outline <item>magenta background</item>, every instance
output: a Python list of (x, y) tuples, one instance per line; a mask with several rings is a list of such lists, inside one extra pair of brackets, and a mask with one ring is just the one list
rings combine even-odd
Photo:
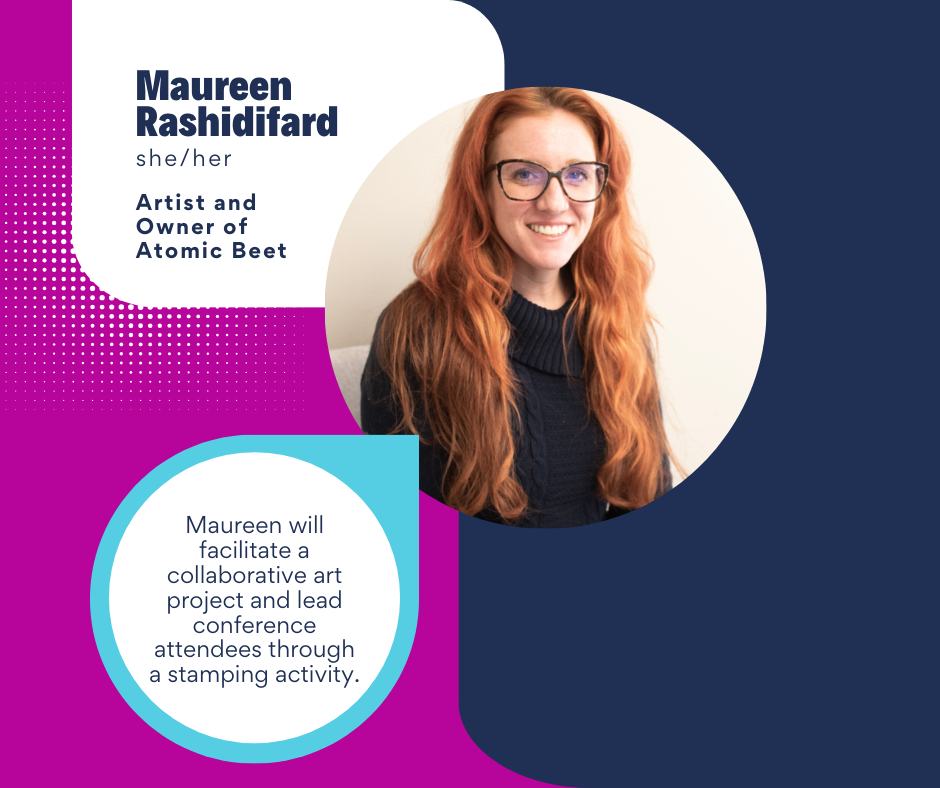
[[(71, 252), (68, 233), (55, 236), (64, 243), (54, 255), (51, 233), (43, 237), (22, 213), (34, 202), (64, 202), (51, 194), (70, 194), (70, 5), (61, 1), (4, 9), (2, 138), (2, 233), (5, 432), (6, 537), (4, 577), (4, 783), (59, 786), (85, 776), (102, 785), (256, 785), (259, 779), (352, 785), (540, 785), (505, 769), (484, 755), (466, 734), (458, 714), (457, 513), (422, 495), (420, 530), (420, 609), (415, 645), (400, 680), (383, 705), (359, 729), (327, 749), (293, 761), (263, 765), (229, 764), (191, 753), (150, 729), (122, 700), (98, 658), (89, 618), (89, 582), (97, 544), (114, 510), (136, 482), (168, 457), (201, 442), (237, 434), (338, 434), (358, 431), (342, 400), (329, 364), (322, 309), (135, 310), (145, 325), (172, 314), (192, 327), (160, 337), (124, 337), (125, 344), (102, 334), (83, 295), (96, 297), (96, 315), (128, 315), (129, 305), (93, 289)], [(52, 160), (51, 146), (65, 146), (66, 159)]]

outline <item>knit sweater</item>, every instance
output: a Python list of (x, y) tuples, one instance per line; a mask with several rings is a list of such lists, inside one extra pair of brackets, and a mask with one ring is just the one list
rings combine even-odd
[[(600, 521), (607, 516), (607, 502), (597, 495), (597, 472), (605, 454), (604, 434), (594, 418), (588, 415), (585, 394), (583, 353), (571, 320), (566, 343), (564, 339), (564, 322), (570, 303), (555, 311), (542, 308), (514, 292), (505, 312), (512, 329), (509, 352), (512, 367), (521, 384), (520, 415), (516, 438), (515, 473), (530, 502), (526, 517), (512, 524), (524, 527), (569, 527)], [(361, 409), (363, 430), (370, 434), (387, 434), (393, 431), (402, 414), (392, 399), (390, 381), (378, 363), (374, 341), (363, 373)], [(447, 456), (433, 442), (431, 431), (419, 425), (423, 440), (419, 450), (419, 484), (422, 491), (442, 501), (441, 485)], [(494, 511), (476, 512), (478, 518), (501, 522)]]

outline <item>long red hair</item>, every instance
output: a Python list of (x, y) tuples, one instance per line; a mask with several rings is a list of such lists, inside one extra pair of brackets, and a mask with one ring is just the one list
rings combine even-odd
[(651, 319), (645, 300), (653, 266), (631, 212), (628, 191), (631, 164), (629, 152), (618, 128), (605, 109), (582, 91), (566, 88), (521, 88), (483, 96), (469, 117), (457, 141), (436, 219), (415, 255), (415, 280), (387, 308), (376, 339), (377, 360), (391, 381), (392, 393), (403, 414), (399, 427), (440, 446), (447, 459), (442, 486), (444, 503), (472, 516), (486, 507), (510, 523), (525, 516), (529, 500), (514, 474), (514, 425), (519, 425), (519, 386), (508, 357), (510, 329), (504, 310), (512, 294), (513, 256), (495, 228), (487, 202), (487, 171), (493, 141), (510, 118), (561, 110), (581, 118), (593, 137), (599, 160), (610, 164), (609, 182), (596, 207), (591, 230), (569, 264), (575, 295), (566, 319), (574, 321), (585, 359), (584, 373), (588, 408), (604, 432), (607, 452), (598, 472), (598, 495), (619, 507), (633, 509), (651, 502), (664, 486), (663, 456), (669, 452), (662, 421), (653, 358)]

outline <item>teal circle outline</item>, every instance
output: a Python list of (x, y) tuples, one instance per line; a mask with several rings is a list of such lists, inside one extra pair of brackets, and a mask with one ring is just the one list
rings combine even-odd
[[(196, 753), (225, 761), (243, 763), (271, 763), (301, 757), (333, 744), (362, 724), (386, 698), (402, 672), (414, 640), (418, 611), (418, 523), (417, 436), (240, 436), (210, 441), (180, 452), (147, 474), (128, 494), (114, 513), (101, 539), (93, 567), (90, 590), (91, 619), (95, 640), (104, 666), (122, 697), (147, 724), (170, 740)], [(400, 593), (399, 619), (389, 655), (371, 686), (351, 707), (326, 725), (297, 737), (270, 743), (239, 743), (212, 737), (185, 726), (160, 709), (134, 680), (118, 650), (111, 623), (109, 600), (111, 572), (116, 552), (131, 519), (155, 491), (179, 473), (202, 462), (222, 456), (250, 452), (278, 454), (299, 459), (323, 469), (350, 487), (373, 512), (388, 538), (398, 570)]]

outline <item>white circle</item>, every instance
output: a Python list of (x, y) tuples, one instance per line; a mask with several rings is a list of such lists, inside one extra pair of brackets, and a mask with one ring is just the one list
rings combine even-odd
[[(133, 517), (117, 549), (111, 575), (109, 599), (112, 625), (117, 646), (132, 677), (159, 708), (194, 731), (229, 741), (259, 744), (304, 735), (335, 719), (360, 698), (378, 674), (389, 653), (396, 632), (400, 602), (397, 567), (385, 533), (368, 507), (349, 487), (322, 469), (297, 459), (274, 454), (242, 453), (211, 459), (181, 472), (156, 491)], [(233, 558), (210, 558), (212, 546), (234, 550)], [(225, 576), (219, 570), (234, 573), (227, 583), (195, 582)], [(261, 632), (243, 632), (245, 621), (261, 622)], [(200, 633), (195, 630), (210, 628), (218, 621), (222, 633)], [(293, 533), (289, 523), (305, 524), (303, 533)], [(283, 621), (292, 630), (313, 627), (313, 631), (287, 633)], [(194, 582), (170, 582), (188, 573)], [(253, 596), (268, 607), (252, 608)], [(208, 532), (218, 522), (220, 533)], [(259, 533), (262, 521), (270, 530)], [(310, 555), (300, 557), (304, 545)]]

